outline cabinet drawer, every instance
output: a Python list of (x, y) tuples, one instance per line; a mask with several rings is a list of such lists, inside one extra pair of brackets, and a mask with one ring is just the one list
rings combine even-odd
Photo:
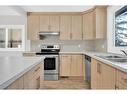
[(121, 72), (123, 71), (118, 71), (117, 74), (117, 78), (118, 76), (117, 81), (120, 83), (118, 84), (123, 84), (127, 89), (127, 73)]
[(33, 68), (29, 71), (30, 74), (34, 76), (35, 75), (39, 75), (37, 74), (41, 72), (42, 65), (40, 64), (39, 64)]

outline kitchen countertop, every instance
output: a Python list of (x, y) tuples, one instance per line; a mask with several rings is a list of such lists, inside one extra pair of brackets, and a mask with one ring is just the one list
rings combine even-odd
[[(96, 52), (87, 51), (83, 53), (93, 58), (102, 62), (103, 63), (113, 67), (127, 73), (127, 62), (126, 62), (121, 63), (123, 62), (119, 63), (121, 62), (116, 62), (110, 61), (106, 59), (104, 59), (100, 57), (98, 57), (99, 55), (102, 56), (109, 55), (113, 55), (124, 56), (122, 55), (110, 53)], [(126, 57), (125, 55), (124, 57)], [(97, 55), (98, 56), (96, 56), (96, 55)]]
[(83, 54), (83, 51), (60, 51), (59, 54)]
[[(91, 51), (87, 51), (83, 50), (85, 51), (60, 51), (59, 54), (82, 54), (87, 55), (102, 62), (105, 64), (109, 65), (115, 68), (127, 73), (127, 62), (122, 63), (118, 62), (114, 62), (101, 58), (95, 55), (103, 55), (101, 56), (108, 55), (115, 55), (112, 53), (103, 52)], [(114, 54), (117, 55), (119, 54)], [(121, 54), (120, 56), (122, 56)], [(32, 53), (33, 53), (33, 52), (32, 51)]]
[(35, 66), (39, 64), (41, 62), (43, 62), (44, 57), (31, 57), (15, 56), (0, 56), (0, 89), (4, 89), (5, 88), (15, 81), (17, 79), (27, 72)]

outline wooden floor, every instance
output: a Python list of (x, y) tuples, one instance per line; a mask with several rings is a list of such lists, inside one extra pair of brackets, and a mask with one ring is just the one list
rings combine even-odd
[(83, 80), (83, 78), (79, 77), (70, 77), (68, 78), (61, 78), (57, 81), (43, 81), (42, 80), (40, 89), (90, 89), (90, 87), (88, 83)]

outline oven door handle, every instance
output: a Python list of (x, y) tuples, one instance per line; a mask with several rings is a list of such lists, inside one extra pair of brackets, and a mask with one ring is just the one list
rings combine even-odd
[(56, 58), (56, 56), (52, 57), (45, 57), (45, 59), (50, 58)]

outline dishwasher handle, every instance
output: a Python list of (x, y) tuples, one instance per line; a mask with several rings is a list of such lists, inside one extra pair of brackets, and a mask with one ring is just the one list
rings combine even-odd
[(87, 55), (85, 55), (85, 60), (89, 61), (90, 63), (91, 61), (91, 57)]

